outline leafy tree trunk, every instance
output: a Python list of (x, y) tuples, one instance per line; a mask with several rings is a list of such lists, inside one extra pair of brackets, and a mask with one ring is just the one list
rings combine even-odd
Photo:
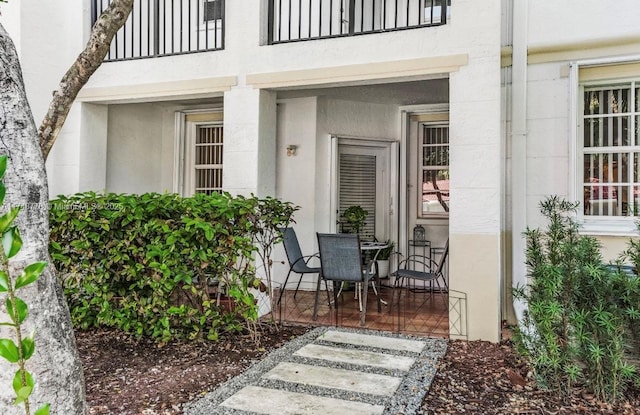
[(112, 40), (115, 34), (124, 24), (132, 9), (134, 0), (112, 0), (109, 6), (98, 19), (91, 31), (90, 38), (85, 48), (65, 74), (59, 84), (59, 88), (55, 91), (47, 113), (42, 122), (38, 132), (43, 156), (45, 161), (65, 121), (71, 107), (80, 90), (102, 63), (109, 49)]
[[(4, 28), (0, 25), (0, 133), (0, 154), (5, 154), (10, 158), (5, 180), (7, 194), (2, 209), (6, 211), (10, 207), (23, 206), (16, 223), (22, 234), (24, 244), (20, 254), (11, 260), (9, 265), (13, 279), (27, 264), (43, 260), (51, 263), (48, 252), (49, 233), (48, 218), (49, 211), (47, 179), (35, 124), (26, 96), (20, 66), (14, 45)], [(46, 402), (51, 402), (52, 413), (70, 415), (86, 413), (83, 373), (76, 347), (68, 309), (53, 267), (49, 265), (38, 281), (22, 291), (21, 296), (29, 306), (30, 313), (24, 325), (27, 333), (36, 330), (36, 353), (28, 363), (28, 369), (34, 374), (36, 385), (31, 401), (35, 408)], [(15, 396), (11, 386), (16, 367), (0, 358), (0, 413), (4, 415), (25, 414), (22, 406), (17, 407), (12, 404)], [(0, 305), (0, 323), (9, 320), (4, 301)], [(12, 338), (12, 331), (5, 326), (0, 326), (0, 338)]]

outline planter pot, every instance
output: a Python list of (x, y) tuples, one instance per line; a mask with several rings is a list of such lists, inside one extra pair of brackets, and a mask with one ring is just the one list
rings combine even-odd
[(378, 264), (379, 279), (380, 278), (385, 278), (389, 276), (389, 260), (377, 260)]
[[(224, 296), (219, 299), (219, 309), (224, 312), (229, 313), (235, 313), (238, 307), (238, 304), (234, 298)], [(257, 304), (257, 299), (254, 299), (254, 304)]]

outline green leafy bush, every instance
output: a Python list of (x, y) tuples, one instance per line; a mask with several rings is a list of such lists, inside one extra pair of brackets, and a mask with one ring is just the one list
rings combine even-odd
[[(205, 337), (215, 340), (221, 331), (244, 329), (248, 323), (257, 321), (257, 306), (251, 289), (259, 286), (252, 260), (256, 250), (254, 238), (260, 223), (259, 205), (266, 199), (235, 197), (225, 194), (202, 195), (186, 198), (173, 194), (103, 195), (88, 192), (52, 201), (50, 252), (61, 277), (75, 326), (81, 328), (108, 326), (165, 341), (174, 338), (190, 338)], [(234, 304), (233, 308), (217, 306), (216, 298), (210, 294), (213, 283), (223, 283)], [(268, 199), (285, 207), (291, 204)], [(290, 216), (282, 219), (284, 226), (290, 220)]]
[(527, 264), (530, 278), (529, 284), (514, 291), (515, 298), (526, 301), (527, 307), (515, 338), (520, 352), (529, 358), (540, 385), (566, 394), (575, 384), (584, 384), (602, 399), (613, 400), (622, 396), (627, 386), (637, 379), (637, 368), (631, 363), (634, 359), (633, 352), (629, 350), (633, 334), (633, 328), (638, 323), (639, 288), (637, 276), (628, 275), (620, 266), (604, 265), (598, 241), (592, 237), (580, 235), (573, 214), (578, 205), (553, 196), (541, 202), (541, 212), (548, 220), (547, 230), (529, 229), (525, 232)]

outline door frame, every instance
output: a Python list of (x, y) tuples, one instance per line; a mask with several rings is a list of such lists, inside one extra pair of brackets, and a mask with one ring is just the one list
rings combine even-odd
[(388, 229), (388, 238), (397, 242), (399, 234), (399, 217), (398, 213), (399, 201), (398, 185), (399, 171), (399, 140), (391, 138), (375, 138), (340, 135), (330, 135), (331, 142), (329, 155), (330, 177), (330, 197), (329, 224), (330, 232), (337, 233), (338, 229), (337, 225), (338, 199), (338, 166), (339, 158), (338, 147), (340, 144), (367, 147), (387, 149), (389, 156), (389, 217), (387, 225)]
[[(411, 200), (411, 193), (417, 190), (409, 186), (411, 182), (408, 176), (414, 177), (416, 172), (411, 170), (410, 166), (409, 157), (411, 153), (409, 134), (410, 134), (411, 116), (415, 115), (430, 114), (441, 114), (445, 113), (449, 114), (450, 108), (448, 103), (442, 104), (413, 105), (400, 107), (401, 113), (401, 143), (399, 151), (399, 182), (398, 187), (401, 194), (399, 204), (399, 222), (397, 250), (402, 253), (408, 253), (409, 230), (409, 225), (414, 219), (410, 217), (411, 211), (409, 204)], [(449, 223), (449, 219), (445, 220)]]

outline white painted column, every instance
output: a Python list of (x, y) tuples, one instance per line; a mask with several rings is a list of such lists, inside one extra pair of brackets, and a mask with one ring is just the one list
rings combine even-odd
[[(467, 336), (469, 340), (481, 339), (496, 342), (500, 341), (501, 305), (502, 250), (501, 205), (503, 188), (501, 175), (503, 162), (501, 148), (500, 119), (500, 70), (499, 41), (496, 36), (496, 48), (488, 50), (485, 55), (470, 59), (469, 65), (450, 75), (450, 156), (451, 194), (449, 232), (450, 244), (449, 273), (452, 305), (461, 296), (455, 292), (466, 294), (466, 313), (459, 317), (450, 306), (450, 322), (466, 318)], [(453, 329), (450, 337), (456, 338)]]
[(64, 125), (59, 134), (57, 139), (50, 152), (46, 162), (46, 167), (48, 178), (50, 198), (54, 198), (60, 195), (67, 195), (75, 193), (79, 191), (79, 183), (81, 174), (79, 170), (80, 157), (81, 137), (80, 131), (81, 125), (81, 115), (80, 106), (76, 104), (71, 108)]
[(238, 86), (224, 94), (224, 147), (223, 188), (233, 194), (239, 194), (248, 195), (253, 193), (259, 196), (275, 195), (276, 175), (276, 93), (245, 86)]
[(78, 191), (103, 191), (106, 189), (107, 155), (108, 117), (108, 105), (101, 105), (84, 103), (79, 105), (81, 105), (79, 167), (79, 176)]

